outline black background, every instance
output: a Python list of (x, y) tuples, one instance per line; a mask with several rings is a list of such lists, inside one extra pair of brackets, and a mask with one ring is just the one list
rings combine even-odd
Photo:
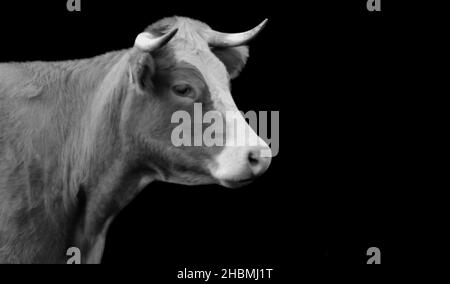
[(191, 17), (203, 21), (218, 31), (239, 32), (251, 28), (267, 17), (269, 22), (265, 29), (250, 45), (250, 57), (246, 68), (233, 83), (233, 95), (240, 110), (272, 110), (280, 112), (280, 150), (267, 173), (253, 184), (240, 189), (226, 189), (215, 185), (194, 187), (154, 183), (144, 190), (116, 219), (109, 230), (103, 263), (145, 264), (150, 274), (174, 275), (178, 268), (200, 269), (205, 266), (222, 267), (274, 267), (278, 277), (294, 275), (299, 267), (306, 264), (366, 264), (366, 249), (372, 246), (381, 248), (383, 263), (393, 263), (397, 252), (391, 227), (398, 221), (392, 218), (393, 206), (401, 189), (402, 125), (401, 109), (404, 95), (396, 82), (402, 61), (397, 43), (401, 40), (402, 28), (395, 16), (396, 10), (386, 1), (382, 1), (382, 12), (367, 12), (366, 1), (300, 1), (296, 6), (278, 1), (269, 3), (249, 3), (242, 1), (209, 1), (192, 3), (164, 1), (82, 1), (82, 12), (67, 12), (66, 1), (51, 3), (39, 1), (3, 5), (0, 9), (1, 41), (0, 62), (18, 61), (75, 59), (94, 56), (113, 50), (131, 47), (137, 34), (150, 24), (163, 17), (175, 15)]

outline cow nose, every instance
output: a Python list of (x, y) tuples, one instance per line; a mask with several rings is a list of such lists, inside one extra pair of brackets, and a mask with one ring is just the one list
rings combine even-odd
[(249, 151), (248, 156), (248, 162), (251, 170), (255, 178), (263, 174), (268, 168), (271, 162), (271, 155), (267, 155), (266, 153), (270, 151), (270, 149), (262, 148), (254, 148)]
[(217, 156), (215, 158), (214, 162), (209, 165), (211, 173), (211, 175), (225, 187), (234, 188), (243, 186), (250, 183), (256, 178), (264, 173), (268, 168), (271, 162), (272, 152), (268, 146), (261, 146), (242, 147), (227, 147)]

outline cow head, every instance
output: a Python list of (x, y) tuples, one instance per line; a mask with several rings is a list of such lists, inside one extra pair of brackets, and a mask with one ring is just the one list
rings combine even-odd
[[(228, 187), (236, 187), (246, 184), (266, 171), (270, 163), (271, 155), (269, 147), (252, 129), (238, 110), (230, 93), (230, 80), (237, 76), (245, 64), (248, 56), (248, 47), (244, 45), (257, 34), (264, 25), (265, 21), (255, 28), (247, 32), (234, 34), (227, 34), (214, 31), (208, 26), (202, 23), (188, 18), (175, 17), (161, 20), (147, 28), (144, 32), (137, 36), (130, 60), (130, 83), (133, 87), (125, 102), (127, 139), (141, 164), (151, 170), (159, 180), (190, 185), (199, 184), (218, 183)], [(190, 129), (183, 133), (189, 133), (193, 141), (202, 138), (203, 131), (212, 124), (205, 123), (198, 125), (195, 117), (211, 111), (223, 119), (222, 131), (213, 134), (223, 136), (223, 145), (189, 145), (174, 146), (172, 139), (174, 129), (180, 126), (173, 122), (172, 114), (180, 111), (190, 114), (191, 122), (186, 124)], [(237, 129), (245, 129), (246, 137), (244, 144), (235, 144)], [(196, 133), (195, 128), (203, 130)], [(201, 110), (197, 107), (201, 104)]]

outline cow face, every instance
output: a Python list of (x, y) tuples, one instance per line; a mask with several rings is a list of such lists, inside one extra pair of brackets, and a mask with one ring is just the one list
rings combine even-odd
[[(146, 32), (138, 36), (131, 60), (131, 76), (134, 92), (127, 101), (127, 127), (129, 140), (141, 163), (153, 171), (160, 180), (190, 185), (197, 184), (218, 183), (228, 187), (242, 186), (265, 172), (269, 165), (271, 153), (269, 147), (253, 130), (247, 123), (237, 108), (230, 93), (230, 80), (238, 75), (248, 58), (248, 48), (243, 45), (261, 29), (262, 25), (248, 32), (239, 34), (225, 34), (214, 31), (204, 24), (190, 19), (177, 17), (163, 20), (149, 27)], [(204, 134), (213, 122), (223, 126), (216, 128), (213, 137), (220, 136), (222, 143), (211, 144), (204, 140)], [(173, 137), (174, 131), (180, 132), (180, 128), (191, 143), (174, 146)], [(173, 123), (175, 113), (189, 114), (190, 121), (181, 124)], [(238, 129), (244, 131), (246, 139), (237, 144)], [(202, 119), (212, 113), (214, 118), (206, 122)]]

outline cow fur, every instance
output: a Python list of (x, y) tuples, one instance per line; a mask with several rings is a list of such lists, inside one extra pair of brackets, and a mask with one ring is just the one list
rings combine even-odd
[[(232, 52), (218, 51), (217, 56), (230, 64), (224, 66), (201, 40), (201, 24), (187, 19), (172, 18), (164, 20), (147, 29), (156, 32), (177, 24), (180, 32), (170, 47), (164, 48), (152, 57), (133, 48), (112, 52), (88, 59), (59, 62), (0, 63), (0, 263), (63, 263), (67, 260), (66, 251), (72, 245), (81, 249), (83, 263), (100, 263), (108, 226), (116, 214), (144, 187), (155, 178), (189, 184), (214, 183), (200, 158), (221, 150), (213, 149), (198, 153), (174, 149), (142, 135), (137, 135), (131, 141), (127, 134), (131, 129), (147, 129), (145, 122), (133, 121), (132, 109), (143, 108), (144, 104), (131, 100), (130, 94), (137, 95), (136, 100), (149, 100), (144, 91), (159, 89), (151, 80), (144, 80), (149, 86), (137, 84), (146, 77), (145, 72), (154, 77), (153, 81), (159, 78), (153, 73), (157, 65), (168, 73), (177, 62), (172, 62), (175, 56), (183, 56), (187, 49), (203, 49), (203, 53), (209, 56), (204, 62), (217, 69), (216, 73), (225, 72), (226, 68), (233, 77), (240, 71), (248, 55), (247, 48), (233, 48)], [(155, 106), (149, 119), (162, 119), (165, 114)], [(167, 128), (163, 126), (150, 130), (156, 135), (166, 135)], [(145, 155), (134, 146), (145, 144)], [(220, 74), (224, 86), (228, 88), (228, 79)], [(213, 102), (207, 100), (210, 96), (206, 96), (205, 106), (213, 106)], [(197, 25), (199, 31), (192, 32), (192, 25)], [(178, 49), (178, 54), (172, 54), (171, 49)], [(189, 169), (184, 165), (183, 161), (188, 161)]]
[[(113, 108), (119, 108), (120, 102), (113, 102), (115, 92), (121, 92), (128, 77), (125, 67), (126, 51), (110, 53), (88, 60), (46, 63), (41, 62), (6, 64), (0, 65), (0, 262), (56, 262), (62, 260), (66, 249), (73, 245), (81, 245), (70, 234), (74, 232), (86, 213), (79, 206), (86, 202), (87, 197), (81, 185), (85, 183), (99, 183), (94, 179), (106, 166), (118, 143), (113, 134), (118, 128), (120, 111), (114, 112)], [(108, 129), (110, 133), (97, 134)], [(109, 115), (113, 119), (106, 119)]]

